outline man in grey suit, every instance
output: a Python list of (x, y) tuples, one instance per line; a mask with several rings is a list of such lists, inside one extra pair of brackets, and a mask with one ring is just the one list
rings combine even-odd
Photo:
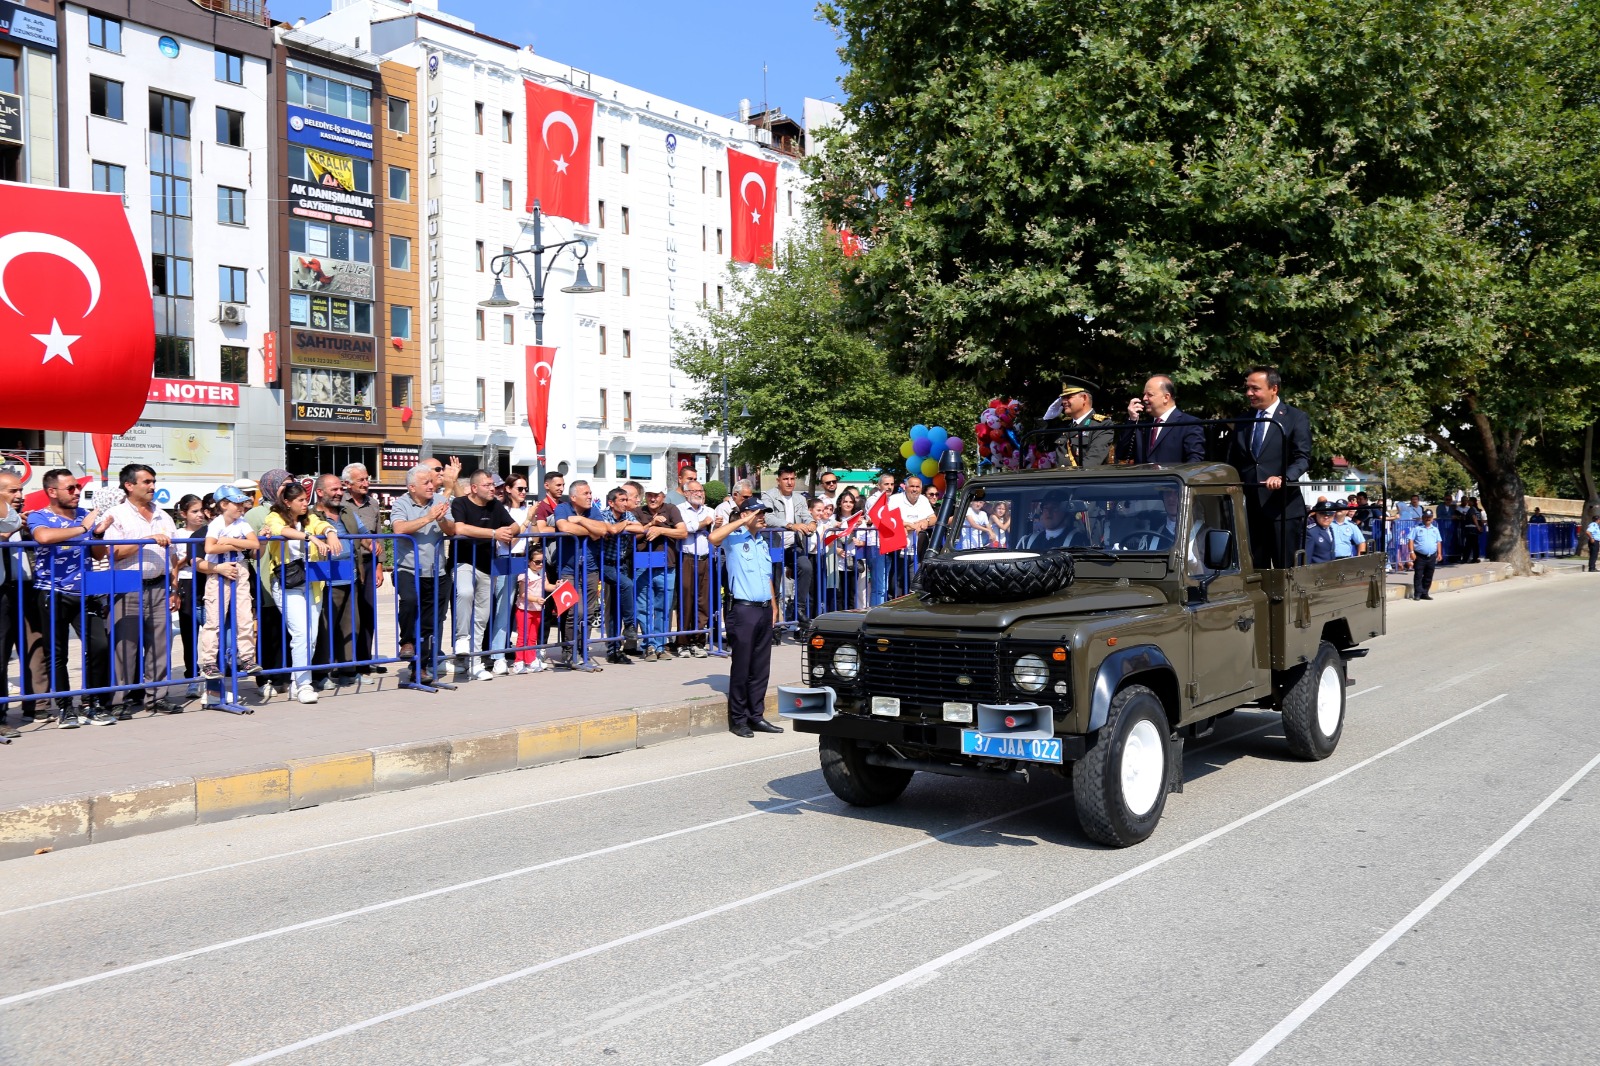
[(1304, 541), (1307, 513), (1297, 480), (1309, 470), (1312, 448), (1310, 419), (1304, 412), (1279, 400), (1281, 379), (1275, 367), (1255, 367), (1245, 378), (1245, 399), (1251, 411), (1237, 420), (1228, 448), (1228, 461), (1238, 470), (1244, 489), (1252, 552), (1256, 567), (1292, 567)]

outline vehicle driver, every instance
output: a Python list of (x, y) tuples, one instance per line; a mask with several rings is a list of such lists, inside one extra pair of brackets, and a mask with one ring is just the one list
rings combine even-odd
[(1085, 542), (1074, 519), (1070, 501), (1063, 495), (1051, 494), (1039, 501), (1039, 512), (1034, 529), (1017, 545), (1021, 549), (1042, 552)]

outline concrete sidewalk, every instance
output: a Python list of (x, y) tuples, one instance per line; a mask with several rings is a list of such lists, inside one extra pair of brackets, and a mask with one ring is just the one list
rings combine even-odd
[[(110, 726), (61, 731), (53, 725), (23, 726), (22, 737), (0, 748), (0, 859), (186, 825), (310, 806), (324, 802), (612, 752), (725, 729), (726, 659), (706, 658), (611, 666), (596, 674), (562, 671), (502, 677), (431, 694), (398, 688), (396, 672), (373, 678), (361, 688), (328, 689), (314, 706), (279, 697), (260, 704), (251, 689), (251, 716), (199, 710), (197, 701), (181, 716), (147, 716)], [(771, 683), (789, 682), (799, 674), (799, 648), (787, 645), (773, 650)]]
[[(1430, 594), (1436, 595), (1486, 585), (1515, 577), (1507, 564), (1488, 562), (1449, 564), (1437, 567)], [(1586, 565), (1586, 559), (1570, 557), (1535, 559), (1535, 576), (1544, 574), (1581, 572)], [(1412, 599), (1413, 577), (1412, 572), (1391, 572), (1386, 575), (1386, 595), (1389, 600)]]

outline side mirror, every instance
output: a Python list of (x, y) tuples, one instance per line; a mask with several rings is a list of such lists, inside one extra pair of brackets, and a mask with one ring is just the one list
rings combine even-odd
[(1203, 560), (1206, 568), (1211, 571), (1224, 571), (1232, 568), (1234, 552), (1234, 534), (1229, 530), (1208, 530), (1205, 535), (1204, 554)]

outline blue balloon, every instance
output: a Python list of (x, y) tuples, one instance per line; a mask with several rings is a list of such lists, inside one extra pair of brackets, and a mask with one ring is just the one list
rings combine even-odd
[(923, 458), (914, 455), (905, 460), (906, 469), (910, 473), (920, 475)]
[(929, 430), (928, 436), (931, 446), (932, 454), (936, 456), (943, 451), (949, 438), (949, 432), (941, 427), (934, 427)]
[(927, 426), (920, 424), (912, 426), (908, 437), (913, 441), (927, 438), (929, 434), (929, 430)]
[(932, 450), (932, 442), (930, 438), (925, 437), (912, 441), (913, 452), (915, 456), (924, 457), (929, 456)]

